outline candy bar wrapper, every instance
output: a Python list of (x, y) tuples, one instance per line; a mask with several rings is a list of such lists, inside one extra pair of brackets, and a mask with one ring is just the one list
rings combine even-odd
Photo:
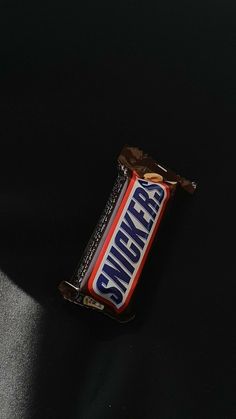
[(167, 208), (179, 187), (192, 194), (196, 188), (196, 184), (176, 174), (164, 165), (159, 163), (138, 148), (125, 146), (118, 157), (118, 175), (104, 210), (83, 254), (78, 267), (71, 279), (62, 281), (59, 285), (59, 290), (64, 298), (76, 304), (105, 314), (121, 322), (127, 321), (133, 318), (132, 304), (135, 290), (139, 281), (143, 267)]

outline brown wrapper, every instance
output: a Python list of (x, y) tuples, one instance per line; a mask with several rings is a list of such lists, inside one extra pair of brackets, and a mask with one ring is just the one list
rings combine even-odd
[(196, 190), (196, 184), (175, 173), (164, 165), (155, 160), (138, 148), (125, 146), (118, 157), (118, 176), (104, 210), (84, 252), (78, 267), (70, 280), (62, 281), (59, 285), (59, 290), (64, 298), (74, 303), (103, 313), (121, 322), (127, 321), (133, 318), (132, 303), (142, 269), (169, 203), (179, 186), (191, 194)]
[(157, 174), (163, 177), (163, 180), (169, 184), (178, 185), (180, 186), (189, 193), (193, 194), (196, 188), (196, 183), (189, 180), (177, 174), (172, 170), (167, 167), (161, 163), (158, 162), (138, 148), (134, 147), (125, 146), (122, 150), (117, 160), (126, 167), (137, 172), (139, 176), (145, 178), (145, 174), (150, 173)]

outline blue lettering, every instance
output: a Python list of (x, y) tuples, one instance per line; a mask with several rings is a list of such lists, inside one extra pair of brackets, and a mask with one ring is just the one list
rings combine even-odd
[[(165, 195), (164, 189), (158, 184), (151, 184), (144, 180), (139, 180), (140, 187), (136, 188), (123, 220), (120, 225), (120, 229), (117, 231), (114, 239), (115, 245), (111, 246), (107, 257), (102, 268), (102, 272), (98, 277), (96, 281), (96, 285), (101, 294), (107, 294), (109, 299), (117, 305), (121, 304), (123, 300), (123, 294), (127, 291), (127, 287), (135, 270), (133, 264), (137, 264), (141, 257), (141, 249), (143, 249), (152, 227), (161, 203)], [(144, 227), (145, 231), (135, 225), (135, 219)], [(153, 191), (153, 197), (149, 196), (148, 191)], [(114, 286), (108, 286), (110, 282)], [(141, 205), (141, 210), (137, 204)]]
[(162, 188), (160, 188), (156, 193), (155, 191), (154, 197), (157, 201), (160, 205), (164, 197), (164, 192)]
[(148, 222), (144, 217), (145, 213), (142, 210), (138, 211), (137, 210), (134, 206), (135, 206), (135, 201), (132, 199), (129, 205), (128, 210), (131, 214), (133, 214), (138, 221), (150, 232), (151, 229), (153, 224), (153, 220), (151, 220)]
[(110, 278), (118, 285), (120, 289), (124, 292), (126, 291), (126, 287), (119, 281), (126, 282), (124, 283), (128, 284), (130, 280), (130, 277), (118, 263), (109, 255), (107, 258), (107, 261), (112, 262), (110, 263), (114, 266), (111, 266), (105, 263), (102, 270)]
[(118, 248), (123, 251), (128, 258), (133, 262), (136, 263), (139, 261), (140, 257), (140, 251), (137, 246), (133, 243), (131, 243), (129, 250), (126, 246), (129, 240), (127, 236), (121, 231), (118, 231), (115, 238), (115, 242)]
[(128, 213), (126, 213), (124, 217), (128, 224), (127, 224), (123, 221), (121, 224), (121, 228), (128, 233), (129, 236), (143, 249), (145, 243), (144, 242), (140, 237), (144, 238), (145, 240), (148, 238), (148, 234), (142, 230), (136, 227), (130, 217)]
[(148, 194), (143, 188), (140, 187), (136, 189), (134, 194), (133, 196), (136, 200), (152, 217), (154, 219), (156, 216), (157, 211), (159, 207), (159, 204), (151, 198), (150, 198)]
[[(128, 271), (132, 274), (134, 272), (134, 268), (130, 262), (126, 259), (125, 258), (114, 246), (112, 246), (110, 252), (111, 253), (122, 263), (122, 265), (126, 267)], [(117, 235), (120, 233), (123, 234), (120, 230)]]
[(122, 293), (115, 287), (107, 287), (108, 283), (108, 279), (101, 273), (98, 278), (96, 282), (97, 287), (100, 292), (104, 294), (110, 294), (110, 299), (117, 305), (121, 303), (123, 299)]
[(159, 192), (154, 194), (154, 198), (159, 202), (159, 204), (161, 203), (164, 197), (164, 191), (162, 187), (158, 184), (152, 183), (154, 184), (148, 184), (148, 182), (144, 180), (139, 180), (139, 183), (146, 189), (152, 191), (152, 190), (156, 190)]

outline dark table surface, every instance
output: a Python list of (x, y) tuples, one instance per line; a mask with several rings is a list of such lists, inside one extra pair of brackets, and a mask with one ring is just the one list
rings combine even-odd
[[(232, 419), (236, 417), (236, 370), (234, 225), (235, 161), (234, 145), (235, 131), (235, 5), (232, 1), (150, 2), (140, 5), (130, 1), (113, 3), (109, 2), (16, 2), (2, 1), (0, 17), (1, 47), (0, 132), (1, 136), (0, 193), (0, 270), (1, 309), (0, 324), (0, 419), (74, 419)], [(136, 319), (131, 323), (121, 326), (106, 318), (63, 302), (58, 295), (57, 286), (60, 280), (70, 278), (101, 212), (116, 176), (116, 157), (124, 143), (140, 146), (182, 174), (198, 182), (198, 190), (194, 197), (180, 199), (163, 228), (146, 264), (139, 289)]]

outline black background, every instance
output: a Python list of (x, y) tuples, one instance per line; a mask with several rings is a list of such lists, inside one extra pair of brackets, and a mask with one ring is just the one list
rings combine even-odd
[[(139, 6), (135, 1), (117, 2), (56, 2), (52, 0), (39, 2), (15, 1), (1, 2), (0, 26), (1, 38), (1, 162), (0, 166), (1, 200), (0, 268), (5, 276), (1, 276), (2, 326), (1, 359), (1, 419), (49, 418), (110, 419), (115, 418), (140, 419), (232, 419), (236, 417), (235, 387), (235, 276), (234, 267), (233, 198), (235, 190), (234, 153), (235, 123), (235, 5), (229, 1), (186, 1), (146, 2)], [(181, 197), (161, 232), (144, 270), (138, 295), (137, 316), (133, 323), (121, 326), (106, 318), (62, 302), (55, 289), (59, 281), (70, 277), (103, 208), (116, 175), (116, 157), (124, 143), (137, 145), (185, 176), (198, 182), (198, 190), (194, 197)], [(24, 337), (30, 327), (31, 341)], [(21, 300), (26, 309), (23, 318)]]

